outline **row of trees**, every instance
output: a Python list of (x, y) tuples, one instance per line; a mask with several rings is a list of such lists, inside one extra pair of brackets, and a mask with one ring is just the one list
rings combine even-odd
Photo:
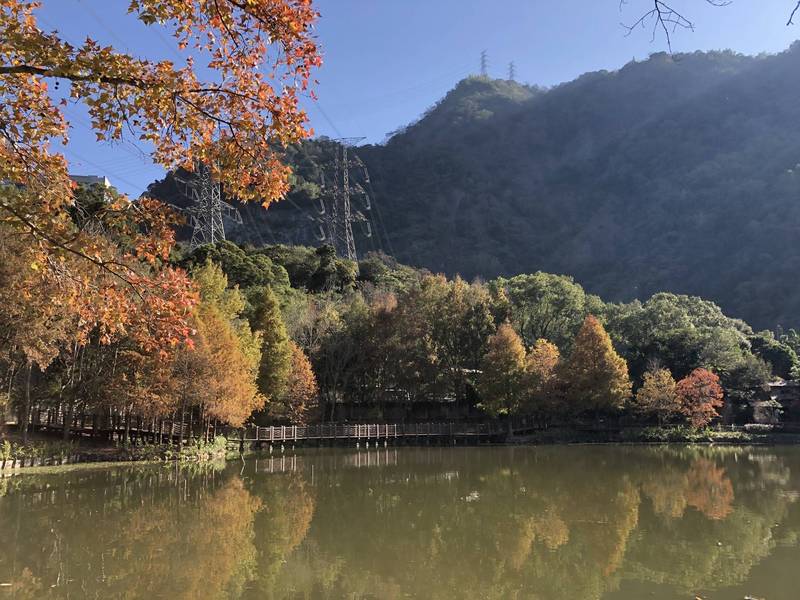
[(34, 408), (54, 408), (71, 417), (85, 413), (129, 423), (134, 419), (182, 418), (209, 429), (219, 422), (238, 426), (251, 420), (262, 424), (342, 418), (341, 405), (358, 406), (360, 418), (414, 418), (416, 405), (450, 406), (452, 416), (527, 416), (546, 422), (602, 417), (623, 412), (662, 424), (684, 418), (699, 428), (723, 412), (730, 419), (747, 420), (771, 376), (793, 376), (799, 364), (791, 343), (797, 334), (754, 333), (744, 322), (727, 317), (713, 303), (697, 298), (660, 293), (643, 303), (610, 304), (590, 295), (568, 277), (539, 273), (481, 283), (416, 271), (374, 254), (357, 265), (336, 258), (330, 248), (281, 247), (243, 248), (226, 241), (173, 259), (175, 272), (188, 272), (192, 292), (185, 309), (186, 335), (154, 343), (165, 310), (104, 338), (98, 329), (80, 338), (58, 314), (58, 286), (40, 288), (33, 297), (13, 293), (26, 255), (7, 241), (2, 248), (7, 283), (0, 309), (3, 335), (9, 340), (35, 340), (28, 347), (16, 341), (4, 355), (6, 404), (16, 410), (24, 431)]
[(491, 414), (526, 414), (548, 419), (554, 416), (573, 416), (588, 412), (610, 412), (622, 410), (627, 404), (634, 411), (647, 417), (656, 417), (660, 425), (680, 415), (685, 416), (694, 427), (703, 427), (720, 414), (715, 410), (723, 406), (723, 392), (717, 376), (707, 369), (697, 368), (677, 384), (668, 369), (656, 368), (645, 373), (635, 397), (630, 396), (632, 385), (625, 360), (614, 351), (610, 337), (596, 317), (588, 315), (577, 335), (570, 355), (562, 361), (557, 345), (541, 337), (527, 353), (521, 338), (508, 323), (502, 324), (488, 340), (479, 387), (483, 407)]
[[(52, 408), (65, 415), (65, 433), (74, 415), (88, 411), (101, 419), (125, 422), (187, 412), (199, 421), (219, 420), (239, 425), (269, 399), (284, 399), (294, 384), (307, 397), (312, 383), (296, 381), (303, 359), (287, 342), (283, 350), (288, 367), (263, 390), (257, 384), (265, 340), (275, 332), (263, 332), (240, 312), (245, 304), (215, 267), (203, 266), (191, 274), (171, 262), (177, 219), (163, 204), (146, 197), (133, 201), (108, 189), (82, 190), (71, 181), (68, 162), (60, 149), (68, 142), (69, 119), (63, 108), (68, 101), (84, 106), (98, 141), (122, 142), (129, 135), (164, 169), (191, 168), (198, 162), (210, 165), (215, 178), (241, 201), (257, 200), (265, 206), (286, 193), (291, 170), (281, 162), (280, 148), (310, 135), (297, 95), (310, 89), (313, 69), (322, 64), (312, 32), (318, 14), (308, 1), (188, 2), (172, 0), (134, 0), (126, 4), (128, 18), (141, 26), (165, 28), (178, 60), (149, 61), (83, 36), (79, 45), (67, 42), (58, 31), (48, 31), (37, 19), (41, 1), (5, 0), (0, 3), (0, 372), (3, 376), (4, 400), (0, 402), (0, 424), (5, 425), (5, 409), (17, 410), (24, 435), (35, 408)], [(202, 67), (194, 64), (197, 57), (206, 57)]]
[[(397, 405), (411, 407), (405, 414), (413, 416), (415, 403), (461, 406), (461, 416), (469, 406), (479, 406), (487, 415), (529, 415), (546, 421), (616, 414), (621, 410), (661, 423), (683, 417), (696, 426), (707, 424), (721, 409), (721, 389), (725, 390), (727, 418), (749, 420), (754, 402), (765, 400), (766, 385), (773, 376), (793, 377), (799, 362), (787, 335), (753, 331), (745, 322), (725, 316), (716, 305), (700, 298), (661, 293), (644, 302), (612, 304), (588, 294), (568, 277), (539, 273), (481, 283), (415, 271), (384, 256), (370, 255), (356, 266), (336, 258), (328, 247), (313, 249), (279, 246), (247, 249), (225, 241), (217, 246), (199, 249), (181, 262), (190, 268), (211, 257), (242, 286), (243, 297), (254, 299), (268, 286), (278, 299), (288, 335), (309, 357), (319, 383), (323, 419), (334, 418), (339, 404), (359, 405), (359, 414), (379, 419), (398, 414)], [(662, 394), (680, 401), (655, 400)], [(700, 387), (702, 394), (689, 394), (692, 387)]]
[[(0, 405), (0, 420), (4, 425), (6, 409), (15, 410), (23, 437), (27, 437), (31, 419), (46, 410), (61, 417), (65, 437), (78, 416), (92, 415), (95, 427), (131, 426), (136, 419), (149, 421), (168, 418), (193, 423), (204, 432), (218, 423), (241, 426), (256, 412), (262, 416), (302, 422), (317, 396), (317, 385), (307, 357), (288, 337), (277, 301), (269, 286), (247, 301), (239, 287), (231, 286), (222, 268), (208, 260), (192, 266), (188, 273), (177, 268), (187, 298), (180, 317), (186, 329), (182, 337), (174, 336), (174, 306), (144, 305), (125, 328), (107, 329), (84, 326), (88, 316), (75, 312), (58, 281), (40, 275), (31, 265), (24, 238), (10, 234), (0, 244), (0, 335), (3, 341), (0, 362), (4, 370), (4, 398)], [(98, 303), (85, 310), (113, 311), (116, 307)], [(81, 190), (77, 196), (82, 199), (92, 190)]]

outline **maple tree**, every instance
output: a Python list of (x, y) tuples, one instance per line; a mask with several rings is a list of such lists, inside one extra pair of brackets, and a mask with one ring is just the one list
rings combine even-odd
[(681, 413), (687, 417), (691, 425), (696, 428), (704, 427), (720, 414), (716, 410), (724, 405), (724, 392), (719, 382), (719, 378), (715, 373), (703, 368), (697, 368), (686, 377), (677, 383), (676, 388)]
[(679, 412), (680, 408), (676, 388), (676, 382), (668, 369), (660, 368), (645, 373), (642, 385), (635, 395), (634, 407), (639, 413), (655, 415), (658, 419), (659, 425), (663, 425), (665, 421)]
[(572, 352), (563, 366), (563, 377), (566, 383), (567, 394), (571, 409), (580, 412), (587, 410), (616, 410), (622, 407), (625, 400), (631, 395), (631, 385), (626, 362), (614, 349), (610, 338), (604, 327), (594, 315), (587, 315), (575, 339)]
[[(148, 317), (144, 329), (158, 337), (141, 342), (174, 346), (188, 336), (187, 320), (193, 299), (186, 274), (165, 264), (173, 243), (172, 218), (163, 206), (149, 198), (132, 202), (116, 194), (90, 211), (76, 211), (76, 190), (69, 177), (67, 160), (53, 145), (67, 142), (68, 122), (63, 109), (68, 100), (56, 102), (49, 82), (66, 82), (70, 101), (86, 105), (98, 140), (121, 141), (126, 134), (151, 146), (153, 160), (167, 168), (191, 167), (198, 161), (211, 166), (214, 177), (225, 185), (228, 193), (244, 200), (260, 199), (266, 205), (287, 190), (289, 170), (281, 162), (276, 146), (304, 138), (306, 117), (298, 104), (298, 94), (308, 91), (312, 69), (321, 63), (311, 30), (317, 15), (309, 0), (130, 0), (127, 13), (148, 26), (172, 26), (177, 51), (185, 51), (183, 66), (167, 60), (151, 61), (125, 54), (88, 38), (78, 47), (39, 26), (35, 13), (42, 3), (34, 0), (0, 0), (0, 181), (5, 182), (0, 200), (0, 222), (25, 236), (33, 254), (27, 268), (63, 287), (66, 309), (80, 315), (82, 337), (98, 326), (104, 343)], [(203, 72), (194, 66), (197, 57), (205, 63)]]

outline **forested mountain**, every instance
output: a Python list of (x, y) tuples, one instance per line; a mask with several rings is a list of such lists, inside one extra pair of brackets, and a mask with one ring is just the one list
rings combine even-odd
[[(631, 62), (619, 70), (591, 73), (548, 90), (479, 77), (465, 79), (413, 124), (397, 132), (386, 144), (360, 147), (356, 152), (369, 168), (374, 189), (373, 239), (359, 239), (360, 250), (379, 247), (404, 262), (447, 273), (487, 278), (540, 270), (571, 275), (591, 292), (613, 301), (647, 297), (659, 290), (700, 295), (718, 302), (728, 313), (761, 327), (792, 326), (800, 322), (800, 249), (796, 242), (800, 226), (800, 43), (780, 55), (751, 57), (725, 52), (672, 55), (660, 53), (643, 62)], [(265, 212), (247, 209), (244, 227), (231, 233), (237, 241), (313, 243), (312, 221), (319, 171), (331, 158), (332, 142), (317, 140), (291, 152), (290, 159), (297, 165), (298, 187), (290, 199)]]

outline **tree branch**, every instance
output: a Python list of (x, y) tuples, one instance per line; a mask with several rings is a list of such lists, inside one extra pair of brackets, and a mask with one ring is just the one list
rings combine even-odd
[[(672, 53), (672, 36), (679, 28), (694, 31), (694, 23), (663, 0), (653, 0), (653, 8), (641, 16), (637, 21), (630, 25), (621, 24), (627, 31), (626, 35), (630, 35), (634, 30), (640, 27), (645, 28), (649, 22), (653, 21), (653, 28), (651, 41), (655, 39), (658, 29), (662, 30), (666, 39), (669, 52)], [(717, 7), (728, 6), (733, 0), (705, 0), (707, 4)], [(620, 11), (627, 4), (627, 0), (620, 0)], [(797, 1), (800, 6), (800, 0)]]
[(74, 81), (86, 81), (118, 85), (127, 85), (139, 88), (144, 89), (148, 86), (147, 82), (135, 79), (112, 76), (101, 75), (94, 73), (74, 73), (67, 70), (53, 67), (40, 67), (22, 64), (23, 65), (0, 65), (0, 75), (9, 74), (29, 74), (55, 78), (59, 78)]
[(800, 9), (800, 0), (798, 0), (798, 1), (795, 6), (790, 15), (790, 16), (786, 26), (795, 24), (794, 23), (794, 18)]
[(118, 279), (130, 287), (137, 295), (141, 299), (142, 295), (135, 284), (130, 280), (115, 270), (111, 268), (111, 265), (116, 265), (128, 270), (128, 267), (115, 261), (104, 261), (88, 255), (59, 241), (48, 234), (12, 207), (0, 201), (0, 209), (4, 210), (10, 214), (27, 228), (35, 236), (39, 237), (52, 246), (59, 248), (78, 257), (86, 260)]

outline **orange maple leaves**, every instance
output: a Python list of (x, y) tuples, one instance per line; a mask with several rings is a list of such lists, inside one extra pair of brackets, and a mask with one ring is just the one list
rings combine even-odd
[[(50, 148), (53, 141), (67, 142), (67, 120), (51, 96), (47, 81), (67, 81), (71, 100), (85, 104), (98, 139), (117, 141), (129, 134), (152, 145), (152, 158), (168, 169), (204, 161), (230, 194), (244, 200), (261, 199), (265, 205), (287, 191), (289, 171), (281, 162), (276, 146), (307, 136), (306, 116), (298, 104), (298, 93), (308, 91), (312, 69), (322, 62), (311, 32), (317, 15), (309, 0), (131, 0), (127, 12), (147, 25), (171, 25), (178, 49), (191, 51), (180, 68), (168, 60), (150, 61), (131, 56), (88, 38), (78, 47), (39, 27), (35, 13), (42, 3), (34, 0), (0, 0), (0, 182), (0, 224), (27, 237), (30, 270), (59, 289), (58, 302), (76, 317), (78, 340), (96, 327), (104, 343), (119, 335), (132, 335), (148, 350), (162, 350), (188, 338), (188, 316), (197, 298), (186, 275), (165, 264), (174, 241), (168, 212), (154, 201), (112, 197), (85, 218), (76, 218), (75, 192), (64, 157)], [(204, 82), (194, 64), (201, 58), (211, 73)]]

